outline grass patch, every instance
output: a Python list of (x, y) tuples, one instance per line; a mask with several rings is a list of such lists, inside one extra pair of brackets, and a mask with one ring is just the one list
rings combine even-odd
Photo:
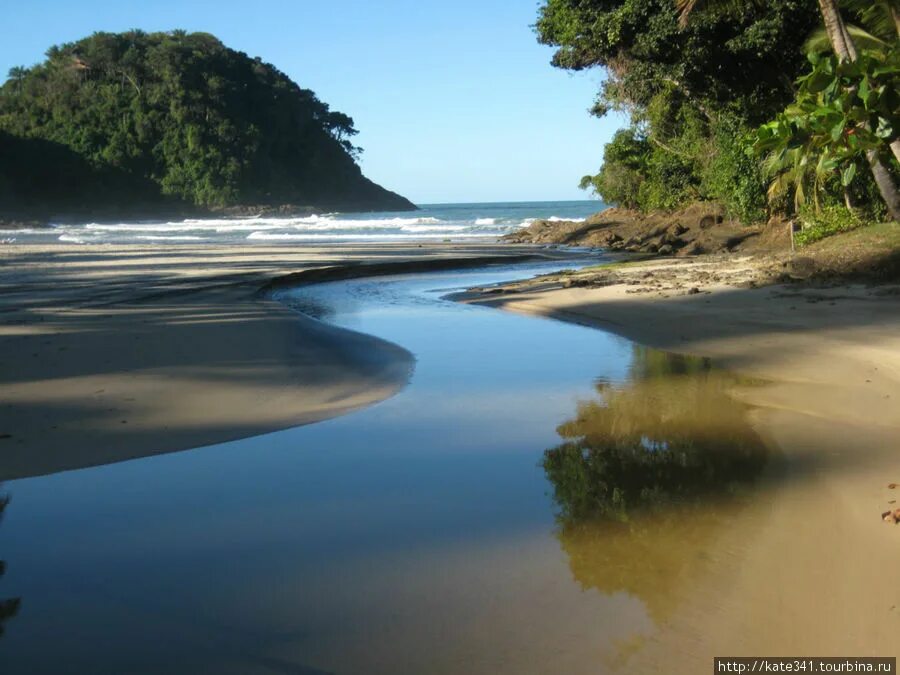
[(805, 255), (809, 255), (815, 262), (823, 276), (850, 280), (854, 279), (878, 281), (891, 281), (900, 279), (900, 223), (876, 223), (820, 240), (805, 248)]
[(577, 272), (587, 272), (606, 271), (620, 269), (639, 264), (658, 257), (652, 253), (629, 258), (628, 260), (616, 261), (582, 268)]

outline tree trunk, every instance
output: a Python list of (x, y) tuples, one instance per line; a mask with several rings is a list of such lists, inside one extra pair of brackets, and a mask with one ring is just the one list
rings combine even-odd
[(826, 30), (836, 55), (841, 60), (856, 60), (857, 54), (854, 44), (847, 31), (839, 10), (836, 0), (818, 0), (819, 5), (823, 18)]
[(848, 187), (844, 187), (843, 190), (844, 203), (848, 211), (853, 212), (855, 211), (855, 205), (853, 201), (852, 196)]
[[(858, 54), (856, 48), (843, 20), (836, 0), (818, 0), (826, 30), (835, 53), (840, 61), (856, 61)], [(891, 219), (900, 222), (900, 194), (891, 174), (881, 161), (876, 151), (872, 150), (867, 155), (874, 179), (881, 195), (887, 206)], [(900, 162), (900, 142), (896, 150), (893, 143), (891, 149)]]
[[(900, 11), (894, 2), (890, 2), (890, 10), (898, 37), (900, 39)], [(893, 140), (890, 146), (893, 153), (898, 162), (900, 162), (900, 138)]]
[(892, 220), (900, 222), (900, 195), (894, 182), (893, 178), (887, 169), (880, 160), (875, 150), (871, 150), (866, 153), (877, 186), (887, 206), (889, 214)]

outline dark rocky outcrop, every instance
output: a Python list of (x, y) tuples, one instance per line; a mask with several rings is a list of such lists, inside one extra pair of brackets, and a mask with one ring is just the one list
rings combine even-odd
[(695, 205), (679, 211), (666, 213), (646, 213), (620, 208), (609, 208), (588, 218), (584, 222), (536, 220), (527, 228), (507, 235), (504, 239), (508, 242), (586, 246), (622, 252), (681, 256), (738, 250), (762, 234), (763, 228), (746, 226), (727, 219), (718, 206), (704, 203)]

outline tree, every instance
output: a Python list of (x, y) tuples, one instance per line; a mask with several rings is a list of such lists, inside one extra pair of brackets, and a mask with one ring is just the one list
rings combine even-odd
[(685, 29), (679, 29), (677, 11), (671, 0), (546, 0), (535, 27), (540, 42), (557, 47), (552, 64), (563, 69), (580, 70), (597, 66), (604, 68), (607, 76), (591, 112), (597, 116), (616, 109), (631, 116), (630, 136), (644, 141), (640, 162), (621, 162), (611, 157), (605, 158), (602, 171), (583, 183), (592, 188), (610, 187), (613, 182), (630, 189), (641, 184), (633, 205), (643, 209), (673, 208), (695, 199), (721, 201), (732, 215), (749, 222), (765, 217), (765, 191), (757, 166), (743, 153), (742, 142), (758, 125), (771, 119), (793, 99), (793, 82), (807, 65), (799, 49), (798, 36), (806, 36), (815, 27), (814, 0), (760, 0), (742, 14), (704, 12)]
[(798, 81), (797, 100), (772, 122), (759, 128), (754, 148), (760, 154), (767, 154), (766, 165), (774, 179), (771, 190), (776, 194), (793, 186), (797, 208), (811, 193), (818, 209), (818, 196), (824, 187), (838, 178), (848, 209), (853, 209), (852, 186), (862, 160), (868, 152), (886, 153), (889, 141), (900, 124), (900, 52), (894, 49), (881, 59), (864, 52), (854, 61), (841, 61), (834, 55), (809, 54), (813, 70)]
[[(859, 53), (848, 29), (841, 15), (837, 0), (818, 0), (818, 5), (828, 38), (839, 62), (857, 62)], [(864, 150), (873, 178), (893, 220), (900, 221), (900, 193), (893, 177), (879, 155), (877, 148), (867, 146)], [(691, 15), (694, 11), (703, 6), (723, 5), (726, 0), (675, 0), (679, 10), (681, 26), (686, 26)], [(893, 0), (887, 0), (895, 22), (897, 15)], [(861, 129), (865, 132), (872, 133), (868, 120), (862, 122)]]
[[(47, 50), (47, 61), (28, 69), (18, 69), (0, 89), (0, 131), (21, 139), (36, 139), (63, 146), (93, 167), (150, 181), (164, 197), (209, 209), (240, 204), (293, 204), (332, 208), (412, 209), (412, 203), (367, 181), (355, 160), (360, 150), (349, 142), (356, 132), (351, 116), (332, 110), (311, 91), (300, 87), (275, 67), (224, 46), (213, 34), (178, 31), (154, 33), (133, 30), (122, 33), (98, 32), (84, 39)], [(45, 185), (46, 195), (52, 198), (53, 185)], [(119, 194), (119, 202), (129, 203), (126, 195)]]
[[(858, 17), (858, 25), (847, 24), (846, 28), (854, 44), (862, 51), (875, 52), (885, 60), (889, 59), (889, 52), (900, 36), (900, 0), (845, 0), (845, 5)], [(807, 51), (831, 51), (832, 44), (827, 30), (823, 27), (822, 31), (818, 31), (806, 42)], [(900, 163), (900, 137), (896, 137), (890, 144), (890, 148), (896, 160)]]

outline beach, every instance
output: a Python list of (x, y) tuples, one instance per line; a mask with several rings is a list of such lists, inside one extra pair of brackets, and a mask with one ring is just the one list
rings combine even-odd
[(773, 480), (778, 486), (756, 510), (757, 528), (740, 519), (721, 545), (723, 579), (710, 578), (695, 586), (661, 635), (637, 650), (628, 672), (702, 672), (716, 655), (893, 655), (900, 623), (900, 592), (891, 577), (900, 549), (898, 530), (882, 521), (881, 513), (897, 508), (898, 491), (887, 486), (900, 481), (900, 285), (820, 285), (794, 284), (752, 287), (759, 266), (749, 257), (725, 256), (682, 261), (661, 259), (629, 264), (609, 275), (599, 270), (508, 285), (467, 297), (484, 305), (591, 325), (664, 350), (709, 357), (724, 367), (764, 382), (763, 386), (736, 386), (731, 395), (751, 405), (752, 425), (783, 459)]
[(359, 3), (348, 10), (323, 3), (154, 3), (84, 3), (23, 3), (9, 18), (0, 91), (0, 661), (4, 675), (421, 675), (693, 675), (711, 672), (896, 672), (900, 631), (900, 153), (900, 2), (713, 2), (633, 0), (460, 4)]
[(440, 260), (522, 255), (522, 251), (494, 246), (432, 245), (425, 251), (409, 244), (303, 248), (293, 247), (85, 246), (63, 244), (44, 246), (21, 245), (0, 247), (2, 310), (3, 391), (0, 420), (4, 456), (0, 481), (207, 445), (325, 419), (386, 398), (406, 384), (415, 362), (403, 347), (319, 323), (259, 294), (262, 288), (285, 275), (342, 265), (397, 263), (440, 264)]
[[(649, 546), (665, 546), (678, 568), (648, 566), (654, 580), (634, 590), (649, 609), (652, 629), (637, 619), (628, 594), (613, 591), (600, 596), (613, 607), (598, 614), (589, 601), (593, 565), (608, 565), (594, 541), (557, 533), (580, 594), (557, 574), (559, 551), (541, 535), (489, 538), (426, 553), (429, 563), (395, 562), (408, 571), (398, 577), (389, 564), (368, 583), (363, 572), (327, 583), (374, 585), (391, 598), (395, 584), (421, 589), (398, 604), (399, 620), (377, 619), (394, 645), (375, 654), (367, 638), (349, 636), (356, 651), (344, 649), (345, 633), (335, 632), (316, 648), (301, 646), (302, 657), (381, 673), (402, 670), (412, 634), (423, 646), (416, 663), (449, 673), (462, 663), (472, 673), (514, 666), (520, 672), (542, 672), (562, 644), (568, 672), (596, 672), (597, 663), (610, 672), (703, 672), (717, 655), (889, 655), (900, 625), (900, 592), (892, 577), (900, 546), (900, 530), (880, 519), (898, 495), (887, 484), (900, 481), (900, 297), (893, 286), (750, 286), (757, 269), (749, 258), (729, 257), (642, 261), (471, 290), (461, 300), (595, 327), (665, 351), (704, 357), (744, 378), (728, 388), (728, 395), (748, 406), (748, 421), (772, 454), (758, 497), (740, 509), (708, 503), (697, 517), (648, 525)], [(400, 339), (396, 343), (301, 316), (264, 293), (273, 286), (468, 265), (535, 255), (565, 259), (564, 253), (525, 245), (404, 243), (306, 247), (14, 246), (2, 247), (3, 399), (0, 409), (4, 480), (33, 476), (214, 444), (332, 418), (388, 399), (406, 385), (416, 364)], [(484, 631), (500, 631), (504, 659), (473, 633), (446, 640), (438, 628), (451, 618), (429, 621), (432, 594), (457, 593), (453, 582), (430, 577), (446, 568), (461, 585), (485, 583), (485, 594), (464, 594), (451, 613), (485, 622)], [(633, 637), (598, 648), (591, 628), (600, 615), (608, 634), (637, 626)], [(252, 476), (256, 457), (220, 448), (228, 465), (238, 462)], [(485, 398), (475, 419), (516, 417), (514, 407), (493, 410)], [(521, 594), (533, 586), (556, 589), (536, 606)], [(582, 612), (576, 627), (559, 618), (550, 633), (540, 613), (557, 617)], [(474, 611), (497, 593), (495, 621)], [(28, 488), (10, 482), (19, 498), (12, 506), (28, 509)], [(350, 616), (373, 611), (347, 594)], [(489, 579), (525, 561), (535, 570)], [(445, 645), (451, 654), (436, 657), (424, 645)], [(199, 457), (215, 467), (219, 445)], [(384, 543), (403, 537), (392, 520)], [(628, 541), (629, 558), (641, 550), (637, 539)], [(553, 343), (536, 359), (553, 359)], [(355, 536), (364, 543), (371, 536), (362, 528)], [(521, 604), (514, 617), (501, 610)]]

